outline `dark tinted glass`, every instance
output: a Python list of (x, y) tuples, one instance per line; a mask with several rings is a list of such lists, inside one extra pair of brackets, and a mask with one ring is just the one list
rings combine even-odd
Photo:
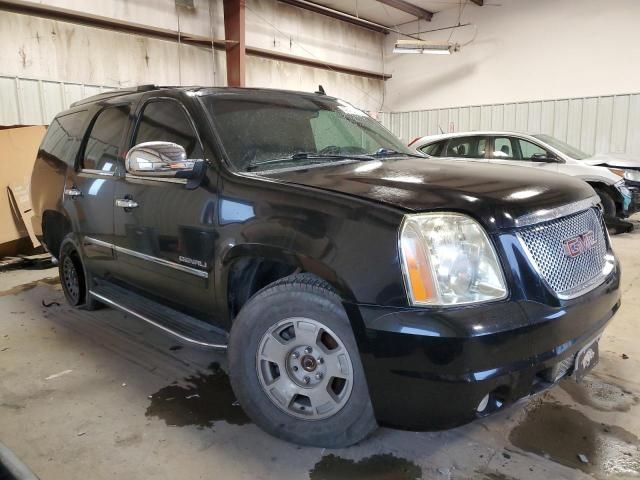
[(182, 146), (185, 150), (188, 158), (193, 159), (202, 159), (203, 155), (201, 146), (195, 131), (184, 108), (177, 101), (154, 101), (145, 105), (136, 133), (134, 144), (153, 141), (159, 141), (172, 142)]
[[(345, 102), (320, 96), (290, 94), (275, 92), (261, 94), (250, 93), (216, 94), (202, 97), (202, 101), (209, 112), (230, 160), (237, 169), (243, 171), (257, 169), (287, 168), (342, 160), (338, 156), (375, 154), (380, 149), (409, 153), (407, 147), (370, 116)], [(291, 157), (299, 153), (326, 156), (311, 158)]]
[(58, 160), (63, 161), (73, 167), (79, 146), (84, 132), (83, 128), (87, 112), (86, 110), (72, 113), (56, 117), (49, 126), (40, 148), (40, 155), (53, 157)]
[(424, 153), (431, 156), (441, 156), (442, 150), (442, 148), (446, 142), (446, 140), (427, 145), (419, 149)]
[(128, 120), (129, 110), (128, 106), (110, 107), (100, 112), (91, 129), (84, 152), (82, 167), (88, 169), (107, 171), (114, 171), (118, 157), (123, 132)]
[(484, 137), (456, 137), (449, 140), (444, 156), (467, 158), (484, 158), (486, 149), (486, 141)]

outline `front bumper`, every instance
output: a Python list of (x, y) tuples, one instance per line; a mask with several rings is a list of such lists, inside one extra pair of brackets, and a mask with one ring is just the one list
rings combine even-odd
[[(393, 308), (367, 305), (346, 305), (349, 315), (354, 321), (356, 335), (376, 417), (380, 424), (416, 430), (450, 428), (470, 421), (551, 385), (548, 374), (553, 367), (564, 360), (569, 361), (582, 348), (601, 335), (605, 327), (620, 306), (620, 271), (619, 264), (603, 284), (583, 296), (567, 301), (559, 301), (555, 305), (523, 298), (489, 304), (448, 309)], [(480, 414), (476, 408), (487, 394), (491, 394), (489, 406)]]

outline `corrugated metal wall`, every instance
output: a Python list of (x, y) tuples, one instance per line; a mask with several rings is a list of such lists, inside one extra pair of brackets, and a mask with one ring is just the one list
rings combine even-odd
[(67, 108), (72, 103), (83, 98), (116, 88), (112, 86), (90, 85), (50, 81), (15, 77), (0, 76), (0, 125), (47, 125), (58, 112)]
[(379, 119), (388, 128), (407, 142), (416, 137), (448, 132), (488, 130), (508, 130), (531, 133), (545, 133), (550, 134), (589, 153), (617, 153), (640, 154), (640, 94), (604, 96), (460, 107), (444, 109), (391, 113), (387, 112), (381, 113)]

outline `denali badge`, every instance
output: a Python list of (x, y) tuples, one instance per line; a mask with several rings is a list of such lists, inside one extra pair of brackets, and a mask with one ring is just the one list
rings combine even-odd
[(203, 268), (207, 268), (207, 263), (200, 260), (190, 258), (182, 256), (179, 256), (179, 260), (180, 262), (189, 264)]
[(593, 231), (589, 230), (581, 234), (563, 241), (563, 245), (565, 254), (570, 257), (577, 257), (591, 248), (596, 245), (597, 241)]

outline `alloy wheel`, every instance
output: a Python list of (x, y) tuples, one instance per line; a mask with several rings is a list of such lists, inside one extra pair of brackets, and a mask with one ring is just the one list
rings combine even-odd
[(349, 399), (353, 385), (353, 366), (347, 349), (338, 336), (323, 324), (313, 319), (297, 317), (284, 320), (271, 327), (263, 336), (260, 342), (256, 357), (256, 369), (261, 386), (271, 401), (282, 410), (293, 416), (309, 420), (318, 420), (331, 417), (343, 408)]

